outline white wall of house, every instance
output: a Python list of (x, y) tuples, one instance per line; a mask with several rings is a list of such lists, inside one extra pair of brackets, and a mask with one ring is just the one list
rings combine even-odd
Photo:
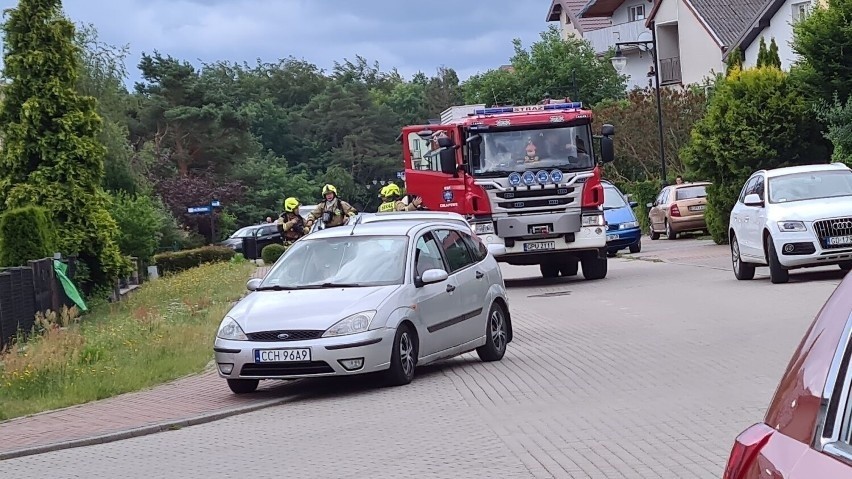
[(783, 5), (770, 20), (769, 26), (745, 49), (743, 65), (747, 67), (755, 66), (759, 50), (760, 38), (763, 37), (768, 48), (773, 37), (777, 43), (783, 70), (789, 70), (790, 66), (797, 60), (797, 56), (793, 51), (791, 44), (793, 37), (793, 30), (792, 23), (799, 18), (802, 7), (813, 8), (811, 0), (786, 0)]
[[(633, 50), (622, 52), (627, 59), (627, 63), (624, 69), (621, 73), (628, 76), (627, 85), (627, 90), (631, 90), (635, 88), (646, 88), (649, 86), (648, 79), (649, 81), (648, 73), (653, 63), (651, 56), (647, 51), (640, 55), (639, 50)], [(653, 83), (653, 76), (649, 78)]]
[(661, 60), (675, 57), (679, 57), (681, 73), (681, 82), (685, 85), (701, 82), (714, 73), (724, 72), (725, 68), (722, 58), (723, 53), (714, 38), (685, 3), (679, 0), (663, 0), (655, 17), (659, 55)]
[(573, 37), (582, 37), (579, 31), (575, 28), (574, 24), (570, 20), (570, 18), (564, 8), (560, 15), (560, 32), (563, 40)]
[(625, 23), (633, 21), (644, 21), (650, 13), (653, 3), (647, 0), (626, 0), (619, 8), (614, 11), (611, 20), (613, 25)]

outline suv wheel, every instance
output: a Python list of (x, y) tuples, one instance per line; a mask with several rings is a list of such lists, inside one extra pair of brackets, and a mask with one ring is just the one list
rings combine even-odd
[(731, 240), (731, 253), (733, 270), (736, 278), (739, 280), (750, 280), (754, 278), (755, 272), (755, 265), (748, 263), (744, 263), (741, 256), (738, 241), (735, 235), (732, 235)]
[(789, 280), (789, 271), (782, 266), (779, 260), (774, 244), (774, 242), (771, 236), (767, 236), (765, 240), (765, 249), (767, 253), (770, 273), (770, 279), (773, 284), (778, 284), (787, 283)]

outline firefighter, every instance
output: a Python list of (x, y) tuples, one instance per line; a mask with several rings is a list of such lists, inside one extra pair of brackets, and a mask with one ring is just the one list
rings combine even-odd
[(277, 227), (285, 246), (289, 247), (294, 242), (306, 234), (305, 220), (299, 215), (298, 210), (300, 203), (298, 199), (293, 197), (286, 198), (283, 204), (284, 210), (276, 222)]
[(395, 204), (388, 192), (391, 185), (388, 185), (381, 188), (379, 195), (381, 199), (381, 203), (379, 207), (377, 212), (391, 212), (395, 210)]
[(383, 194), (385, 197), (385, 202), (380, 207), (379, 211), (415, 211), (422, 204), (422, 200), (418, 197), (413, 200), (410, 204), (402, 201), (402, 195), (399, 186), (392, 182), (383, 189)]
[(348, 203), (340, 199), (337, 194), (337, 190), (332, 184), (327, 184), (323, 186), (322, 191), (324, 198), (308, 216), (306, 222), (306, 226), (309, 230), (316, 220), (322, 221), (323, 227), (333, 227), (345, 225), (349, 222), (349, 219), (357, 214), (356, 210)]

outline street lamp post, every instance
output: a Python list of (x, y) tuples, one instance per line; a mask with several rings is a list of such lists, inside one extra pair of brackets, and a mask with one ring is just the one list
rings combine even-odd
[(663, 188), (667, 185), (667, 178), (664, 148), (663, 118), (662, 114), (660, 93), (659, 66), (657, 62), (656, 39), (655, 28), (651, 27), (652, 40), (646, 41), (619, 42), (615, 44), (616, 48), (615, 56), (611, 60), (613, 66), (619, 74), (626, 68), (627, 58), (622, 54), (621, 46), (637, 46), (644, 47), (650, 54), (652, 58), (655, 81), (655, 90), (657, 106), (659, 142), (659, 151), (661, 171), (661, 179)]

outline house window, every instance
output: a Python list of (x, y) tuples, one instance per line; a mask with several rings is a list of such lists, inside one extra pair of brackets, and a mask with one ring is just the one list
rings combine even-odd
[(639, 21), (645, 19), (645, 5), (637, 5), (635, 6), (629, 7), (628, 12), (628, 16), (629, 22)]
[(805, 1), (792, 4), (792, 16), (793, 24), (807, 17), (810, 8), (811, 2), (809, 1)]

